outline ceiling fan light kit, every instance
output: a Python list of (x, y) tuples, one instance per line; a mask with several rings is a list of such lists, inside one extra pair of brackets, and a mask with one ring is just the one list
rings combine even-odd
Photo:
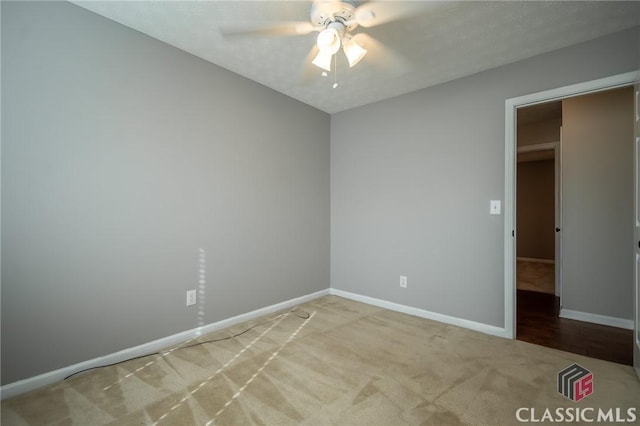
[(350, 67), (354, 66), (366, 55), (367, 51), (354, 40), (349, 33), (358, 26), (358, 22), (354, 19), (357, 5), (355, 1), (317, 1), (313, 3), (310, 16), (311, 22), (323, 29), (319, 33), (316, 42), (319, 52), (311, 63), (327, 71), (331, 71), (331, 59), (338, 51), (342, 47)]
[(312, 63), (317, 66), (327, 71), (331, 71), (331, 60), (334, 54), (337, 53), (341, 46), (347, 58), (350, 67), (354, 66), (366, 55), (367, 51), (354, 40), (350, 35), (345, 33), (345, 25), (341, 22), (335, 22), (328, 24), (326, 29), (322, 30), (318, 35), (316, 43), (319, 51)]

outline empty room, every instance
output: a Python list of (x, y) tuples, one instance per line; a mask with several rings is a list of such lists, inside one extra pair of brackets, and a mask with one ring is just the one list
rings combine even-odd
[(640, 419), (640, 153), (640, 2), (524, 1), (1, 1), (1, 20), (1, 271), (0, 412), (2, 425), (356, 425), (509, 425), (525, 423), (637, 423)]

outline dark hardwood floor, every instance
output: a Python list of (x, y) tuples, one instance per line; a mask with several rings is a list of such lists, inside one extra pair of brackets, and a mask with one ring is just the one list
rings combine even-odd
[(633, 331), (562, 318), (558, 318), (559, 306), (559, 298), (552, 294), (523, 290), (517, 290), (517, 339), (536, 344), (631, 366), (633, 362)]

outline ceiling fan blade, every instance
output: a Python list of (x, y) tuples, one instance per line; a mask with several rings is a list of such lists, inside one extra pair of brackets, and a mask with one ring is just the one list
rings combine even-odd
[(392, 76), (400, 76), (406, 74), (411, 70), (411, 66), (408, 60), (401, 55), (388, 48), (377, 40), (369, 35), (364, 33), (357, 33), (351, 38), (362, 47), (368, 51), (364, 60), (372, 64)]
[(221, 32), (223, 36), (251, 36), (256, 35), (279, 36), (291, 36), (308, 34), (314, 31), (318, 31), (325, 28), (321, 27), (315, 27), (311, 22), (303, 21), (296, 22), (286, 22), (277, 24), (247, 27), (243, 28), (222, 28)]
[(359, 6), (355, 11), (355, 20), (360, 26), (367, 27), (372, 27), (424, 13), (428, 7), (430, 2), (426, 1), (370, 1)]

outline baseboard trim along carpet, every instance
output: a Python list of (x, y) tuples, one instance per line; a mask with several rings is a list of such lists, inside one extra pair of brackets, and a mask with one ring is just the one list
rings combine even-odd
[(76, 372), (109, 364), (116, 363), (147, 354), (156, 352), (176, 344), (225, 328), (279, 311), (291, 308), (298, 305), (330, 294), (329, 289), (323, 290), (272, 305), (216, 322), (179, 333), (100, 357), (85, 361), (56, 370), (12, 383), (0, 387), (0, 399), (6, 399), (62, 380), (66, 377)]
[(465, 319), (450, 316), (421, 309), (379, 299), (361, 295), (337, 289), (331, 288), (330, 294), (342, 297), (356, 301), (411, 315), (440, 322), (457, 326), (499, 337), (510, 338), (504, 328), (489, 325)]
[(598, 324), (608, 326), (633, 330), (634, 327), (633, 320), (624, 319), (620, 318), (588, 313), (561, 308), (559, 315), (562, 319), (563, 318)]
[(116, 363), (147, 354), (153, 353), (184, 341), (266, 315), (292, 307), (330, 294), (371, 305), (415, 316), (461, 327), (499, 337), (510, 338), (504, 328), (489, 325), (465, 319), (450, 316), (371, 297), (331, 288), (323, 290), (239, 315), (200, 327), (189, 330), (100, 357), (85, 361), (0, 387), (0, 399), (6, 399), (62, 380), (75, 372), (110, 364)]

